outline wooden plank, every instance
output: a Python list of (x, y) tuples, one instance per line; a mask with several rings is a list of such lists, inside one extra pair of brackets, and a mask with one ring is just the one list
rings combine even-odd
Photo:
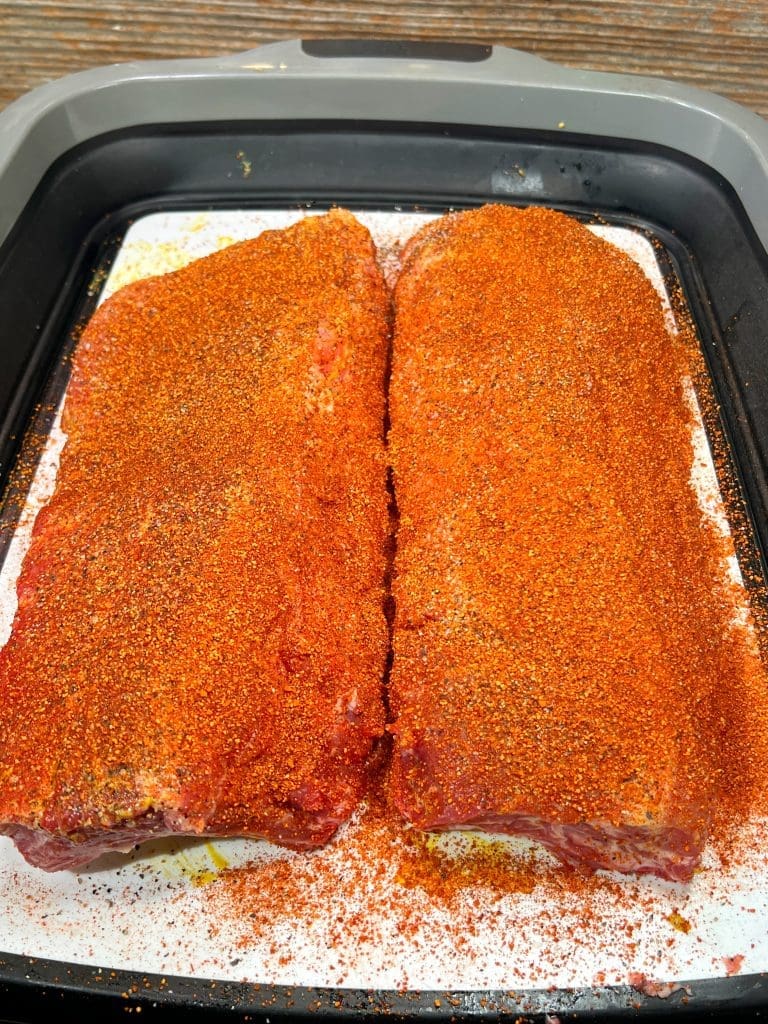
[(265, 42), (296, 37), (369, 37), (419, 39), (450, 39), (498, 43), (524, 49), (551, 60), (585, 68), (656, 75), (685, 82), (725, 95), (768, 117), (768, 0), (664, 0), (636, 0), (488, 2), (468, 3), (464, 0), (314, 0), (267, 0), (256, 5), (246, 0), (186, 0), (159, 4), (146, 0), (102, 2), (98, 5), (72, 0), (49, 4), (34, 0), (0, 0), (0, 107), (37, 85), (95, 65), (155, 58), (209, 56), (242, 51)]

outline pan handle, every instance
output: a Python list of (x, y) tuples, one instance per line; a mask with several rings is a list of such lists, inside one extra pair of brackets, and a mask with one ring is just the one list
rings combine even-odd
[(143, 125), (196, 122), (277, 121), (351, 121), (478, 126), (517, 133), (531, 131), (636, 140), (644, 145), (667, 147), (707, 164), (735, 188), (763, 244), (768, 248), (768, 209), (765, 198), (768, 175), (768, 123), (728, 100), (675, 82), (567, 68), (505, 46), (457, 48), (448, 44), (345, 41), (335, 44), (291, 40), (271, 44), (239, 54), (194, 60), (152, 61), (93, 69), (38, 88), (0, 113), (0, 244), (44, 173), (67, 150), (105, 133)]
[(452, 74), (465, 72), (474, 78), (518, 77), (536, 81), (552, 81), (561, 71), (566, 77), (575, 73), (529, 53), (501, 46), (486, 44), (436, 40), (320, 39), (282, 41), (261, 46), (245, 52), (207, 59), (220, 66), (260, 71), (278, 70), (317, 75), (357, 73), (363, 68), (376, 69), (385, 75), (409, 77), (416, 70), (424, 76), (447, 74), (451, 64), (456, 68)]
[(309, 56), (321, 58), (390, 58), (412, 60), (434, 60), (467, 63), (477, 63), (487, 60), (493, 52), (493, 47), (488, 45), (447, 41), (425, 40), (345, 39), (314, 39), (301, 41), (301, 50)]

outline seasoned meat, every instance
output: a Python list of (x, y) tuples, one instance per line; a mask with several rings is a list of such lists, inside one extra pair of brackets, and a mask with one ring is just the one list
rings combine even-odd
[(570, 218), (552, 211), (491, 206), (437, 220), (411, 241), (395, 293), (396, 321), (390, 401), (392, 455), (400, 516), (394, 587), (396, 609), (391, 695), (395, 741), (390, 793), (400, 811), (420, 829), (477, 828), (532, 836), (567, 863), (688, 879), (699, 860), (720, 775), (717, 752), (723, 728), (717, 692), (738, 685), (745, 660), (744, 637), (733, 623), (733, 592), (724, 578), (722, 540), (701, 512), (692, 485), (692, 413), (681, 384), (689, 371), (687, 350), (666, 329), (658, 297), (640, 269), (629, 258)]
[(334, 212), (229, 248), (175, 273), (129, 286), (107, 301), (88, 324), (77, 349), (63, 417), (67, 438), (54, 498), (39, 515), (17, 590), (19, 605), (11, 638), (0, 653), (0, 826), (32, 863), (51, 870), (87, 863), (101, 852), (164, 834), (261, 836), (296, 849), (322, 845), (348, 817), (365, 791), (368, 757), (383, 728), (381, 681), (388, 643), (383, 601), (383, 549), (388, 531), (386, 477), (382, 432), (389, 303), (368, 233), (348, 213)]

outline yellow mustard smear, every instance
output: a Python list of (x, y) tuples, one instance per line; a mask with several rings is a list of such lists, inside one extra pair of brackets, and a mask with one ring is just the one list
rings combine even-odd
[(187, 879), (195, 888), (205, 886), (215, 881), (223, 871), (229, 867), (229, 861), (219, 849), (211, 842), (207, 842), (203, 845), (177, 851), (171, 856), (163, 856), (158, 866), (163, 876), (171, 880)]

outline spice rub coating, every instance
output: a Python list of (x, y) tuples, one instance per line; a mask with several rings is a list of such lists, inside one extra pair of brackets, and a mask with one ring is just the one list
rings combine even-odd
[(390, 400), (392, 461), (400, 515), (394, 588), (396, 612), (390, 698), (395, 720), (391, 795), (400, 812), (421, 829), (472, 827), (531, 836), (568, 863), (688, 879), (698, 862), (723, 773), (717, 754), (728, 725), (728, 700), (737, 700), (746, 665), (753, 657), (743, 629), (734, 623), (733, 589), (724, 577), (722, 540), (701, 512), (691, 482), (693, 417), (681, 383), (691, 373), (685, 346), (667, 331), (658, 295), (635, 262), (573, 220), (554, 211), (490, 206), (440, 219), (418, 234), (407, 249), (395, 294), (396, 320)]
[(78, 344), (64, 412), (65, 445), (55, 495), (39, 516), (18, 585), (19, 605), (11, 637), (0, 655), (0, 830), (12, 835), (30, 861), (49, 870), (85, 863), (103, 851), (163, 833), (262, 836), (297, 849), (322, 844), (348, 818), (364, 791), (371, 748), (383, 730), (381, 680), (388, 644), (383, 602), (383, 551), (389, 527), (382, 431), (389, 303), (368, 232), (348, 213), (336, 211), (228, 248), (175, 273), (127, 286), (99, 308)]

